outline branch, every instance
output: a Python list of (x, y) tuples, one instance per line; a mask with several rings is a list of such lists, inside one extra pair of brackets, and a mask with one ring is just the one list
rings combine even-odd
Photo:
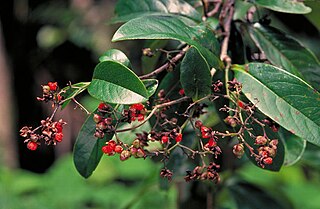
[(211, 17), (215, 15), (219, 10), (222, 3), (222, 0), (218, 0), (214, 3), (216, 3), (214, 8), (210, 11), (207, 13), (207, 17)]
[(139, 76), (140, 79), (145, 79), (155, 76), (165, 70), (168, 69), (169, 66), (176, 63), (177, 62), (183, 57), (186, 52), (190, 47), (188, 46), (184, 48), (179, 52), (179, 53), (166, 63), (150, 73), (145, 75)]
[(227, 53), (228, 49), (229, 40), (230, 36), (231, 22), (233, 17), (234, 11), (234, 0), (228, 0), (227, 3), (224, 4), (222, 10), (220, 14), (219, 20), (221, 25), (222, 25), (224, 30), (225, 36), (223, 40), (221, 49), (220, 58), (222, 61), (226, 61), (227, 63), (231, 63), (231, 60)]
[(141, 126), (145, 123), (153, 116), (157, 109), (164, 107), (169, 106), (186, 101), (190, 99), (190, 98), (186, 96), (181, 98), (180, 98), (176, 100), (171, 101), (166, 103), (160, 104), (155, 106), (148, 116), (148, 117), (145, 118), (144, 121), (143, 121), (139, 124), (133, 127), (119, 130), (116, 130), (116, 132), (123, 132), (133, 130), (140, 127)]

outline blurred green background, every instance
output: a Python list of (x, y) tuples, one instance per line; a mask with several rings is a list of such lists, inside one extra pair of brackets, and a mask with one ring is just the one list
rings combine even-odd
[[(0, 2), (0, 150), (0, 209), (56, 209), (60, 208), (73, 209), (91, 208), (95, 209), (110, 208), (116, 209), (183, 208), (207, 208), (208, 195), (214, 196), (213, 204), (218, 208), (278, 208), (315, 209), (320, 208), (320, 150), (308, 144), (307, 149), (300, 162), (290, 167), (285, 167), (277, 174), (257, 168), (245, 159), (239, 161), (240, 169), (220, 173), (223, 180), (221, 185), (217, 186), (206, 183), (185, 183), (182, 176), (176, 177), (166, 190), (161, 189), (159, 173), (162, 164), (152, 162), (150, 159), (131, 159), (122, 163), (115, 157), (104, 157), (91, 178), (85, 180), (77, 173), (72, 161), (72, 148), (81, 125), (85, 118), (85, 114), (71, 105), (58, 115), (57, 119), (62, 117), (69, 123), (64, 131), (65, 135), (64, 141), (56, 147), (41, 146), (36, 152), (29, 151), (17, 133), (23, 125), (37, 126), (42, 118), (46, 118), (51, 112), (50, 105), (39, 104), (35, 98), (41, 95), (41, 85), (50, 81), (58, 81), (61, 86), (65, 86), (69, 81), (73, 82), (90, 81), (94, 67), (98, 62), (99, 55), (108, 49), (115, 48), (123, 50), (130, 59), (135, 69), (141, 69), (141, 49), (142, 41), (119, 43), (110, 43), (112, 35), (119, 25), (111, 25), (107, 22), (112, 18), (116, 0), (71, 0), (67, 1), (31, 0), (13, 0)], [(320, 5), (318, 1), (307, 1), (314, 11), (307, 15), (291, 15), (272, 13), (273, 24), (281, 28), (300, 40), (320, 57)], [(78, 98), (89, 110), (98, 102), (85, 95)], [(189, 1), (195, 4), (199, 1)]]

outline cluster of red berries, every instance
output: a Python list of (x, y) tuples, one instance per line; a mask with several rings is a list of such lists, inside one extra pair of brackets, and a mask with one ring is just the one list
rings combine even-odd
[(96, 129), (94, 135), (94, 136), (98, 138), (102, 138), (104, 137), (106, 133), (112, 133), (114, 130), (113, 122), (113, 118), (111, 117), (112, 111), (112, 107), (109, 105), (104, 103), (100, 103), (98, 107), (98, 115), (97, 113), (93, 115), (93, 119), (96, 124)]
[[(116, 154), (120, 154), (120, 160), (122, 161), (126, 160), (132, 156), (136, 158), (145, 158), (146, 156), (146, 154), (141, 143), (139, 139), (135, 139), (130, 147), (127, 145), (122, 145), (113, 140), (108, 141), (105, 146), (102, 147), (102, 152), (108, 155), (108, 156), (112, 156)], [(123, 148), (125, 147), (126, 149)]]
[(134, 104), (129, 107), (130, 115), (130, 119), (131, 121), (135, 121), (136, 119), (140, 122), (144, 120), (144, 117), (146, 113), (146, 109), (144, 105), (140, 103), (136, 104)]
[(203, 146), (204, 151), (209, 151), (214, 153), (215, 154), (215, 158), (217, 158), (218, 155), (222, 153), (221, 149), (220, 148), (217, 144), (218, 137), (215, 135), (215, 131), (212, 130), (212, 128), (207, 127), (203, 125), (203, 123), (199, 120), (198, 119), (195, 123), (195, 127), (200, 130), (201, 134), (201, 137), (204, 139), (208, 139), (208, 142)]
[[(55, 145), (60, 142), (62, 141), (63, 137), (63, 132), (62, 134), (63, 127), (66, 123), (61, 119), (58, 121), (53, 121), (49, 118), (45, 119), (47, 120), (41, 120), (41, 126), (32, 130), (32, 127), (25, 126), (20, 130), (20, 134), (23, 138), (27, 138), (23, 141), (27, 144), (27, 148), (31, 150), (36, 150), (40, 144), (40, 140), (44, 140), (46, 145), (51, 145), (51, 144)], [(37, 133), (38, 129), (40, 133)]]
[(183, 137), (182, 133), (177, 132), (177, 129), (173, 129), (172, 131), (164, 133), (163, 134), (161, 137), (161, 142), (162, 144), (166, 144), (171, 143), (170, 140), (171, 139), (175, 140), (177, 144), (178, 143), (181, 142)]
[(187, 171), (187, 175), (183, 178), (188, 182), (194, 180), (207, 180), (211, 181), (215, 183), (219, 183), (220, 181), (220, 177), (218, 171), (220, 167), (221, 166), (216, 164), (213, 162), (209, 162), (211, 163), (207, 166), (197, 166), (192, 170), (194, 171)]
[(278, 141), (277, 139), (270, 140), (266, 138), (268, 137), (262, 136), (257, 136), (255, 140), (255, 144), (259, 146), (258, 150), (258, 154), (255, 159), (257, 161), (258, 165), (264, 168), (265, 165), (271, 165), (273, 162), (273, 158), (276, 156)]
[(140, 121), (139, 122), (143, 121), (147, 112), (147, 111), (144, 105), (140, 103), (136, 104), (134, 104), (129, 107), (129, 109), (127, 109), (123, 110), (122, 117), (120, 121), (125, 122), (131, 123), (132, 122), (136, 120)]
[(48, 84), (44, 85), (42, 85), (42, 89), (43, 93), (42, 97), (37, 97), (37, 100), (40, 101), (48, 102), (49, 101), (53, 101), (54, 103), (58, 103), (62, 100), (62, 96), (60, 94), (63, 92), (58, 92), (59, 88), (57, 82), (48, 82)]

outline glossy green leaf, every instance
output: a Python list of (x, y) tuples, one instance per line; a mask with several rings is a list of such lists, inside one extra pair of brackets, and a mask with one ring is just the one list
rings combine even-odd
[(293, 74), (302, 78), (308, 82), (314, 87), (318, 90), (320, 89), (320, 65), (319, 61), (313, 53), (307, 49), (294, 39), (275, 28), (269, 26), (265, 26), (257, 23), (252, 26), (254, 27), (249, 27), (250, 34), (252, 38), (260, 49), (265, 53), (267, 58), (274, 64)]
[(213, 26), (208, 22), (204, 23), (203, 23), (193, 28), (197, 31), (197, 36), (193, 39), (196, 41), (216, 55), (220, 54), (220, 44), (216, 37), (215, 38), (215, 33), (213, 29), (209, 29), (210, 27), (212, 28)]
[(158, 80), (154, 79), (144, 79), (143, 81), (142, 79), (143, 85), (144, 83), (146, 89), (148, 93), (148, 97), (150, 97), (156, 92), (158, 85)]
[(112, 20), (112, 22), (125, 22), (132, 19), (148, 14), (157, 13), (159, 14), (164, 13), (170, 13), (182, 15), (201, 22), (201, 15), (198, 11), (185, 1), (181, 0), (141, 0), (137, 1), (119, 0), (116, 5), (115, 12), (117, 17)]
[(121, 51), (117, 49), (109, 49), (109, 50), (105, 52), (100, 56), (99, 61), (101, 62), (111, 60), (116, 61), (128, 67), (132, 66), (131, 65), (130, 61), (126, 55)]
[(299, 161), (304, 153), (306, 146), (307, 143), (306, 140), (304, 140), (281, 128), (278, 133), (279, 137), (280, 135), (279, 139), (282, 140), (283, 143), (285, 148), (285, 154), (284, 165), (286, 166), (290, 166), (294, 164)]
[(104, 145), (106, 141), (111, 139), (113, 135), (107, 135), (102, 139), (98, 139), (94, 136), (96, 123), (93, 120), (93, 112), (87, 119), (83, 125), (78, 135), (74, 148), (73, 157), (75, 166), (78, 171), (84, 178), (88, 178), (92, 173), (95, 169), (100, 161), (103, 153), (101, 150), (102, 146)]
[(228, 188), (238, 207), (238, 208), (245, 209), (266, 209), (275, 208), (280, 209), (285, 208), (276, 198), (272, 196), (266, 191), (252, 184), (245, 182), (234, 181), (234, 182), (229, 183)]
[(65, 91), (66, 92), (62, 94), (63, 98), (63, 102), (64, 101), (61, 107), (63, 109), (68, 105), (71, 100), (72, 99), (81, 93), (85, 90), (86, 90), (90, 83), (91, 82), (81, 82), (79, 83), (73, 84), (66, 87), (61, 90)]
[(198, 27), (192, 27), (196, 24), (189, 19), (180, 16), (172, 15), (151, 15), (134, 19), (126, 23), (119, 28), (114, 35), (112, 41), (130, 40), (141, 39), (172, 39), (177, 40), (188, 43), (190, 45), (192, 45), (197, 48), (207, 61), (210, 67), (213, 67), (217, 69), (222, 67), (222, 63), (218, 57), (212, 53), (206, 48), (202, 46), (200, 42), (202, 32), (198, 30)]
[(302, 1), (294, 0), (250, 0), (250, 2), (251, 2), (262, 7), (269, 8), (267, 9), (273, 10), (279, 12), (287, 13), (300, 14), (304, 14), (309, 13), (311, 12), (311, 8), (307, 7)]
[(148, 93), (144, 85), (140, 79), (130, 69), (123, 65), (117, 62), (113, 61), (105, 61), (98, 64), (95, 69), (93, 74), (93, 78), (90, 85), (89, 84), (88, 91), (91, 96), (102, 101), (110, 103), (125, 104), (130, 104), (142, 102), (146, 101), (148, 98)]
[(211, 76), (209, 67), (207, 63), (203, 57), (200, 53), (196, 48), (192, 47), (186, 53), (182, 61), (180, 69), (180, 81), (183, 89), (184, 89), (186, 96), (191, 97), (194, 101), (206, 96), (211, 93)]
[(260, 63), (250, 63), (245, 66), (233, 66), (235, 76), (243, 85), (242, 91), (249, 100), (257, 106), (260, 111), (272, 119), (292, 133), (308, 141), (317, 145), (320, 145), (320, 94), (305, 82), (301, 79), (281, 69), (271, 65)]

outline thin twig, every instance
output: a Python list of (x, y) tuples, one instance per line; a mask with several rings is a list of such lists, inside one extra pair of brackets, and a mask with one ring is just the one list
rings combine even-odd
[(171, 101), (166, 103), (160, 104), (155, 106), (148, 116), (139, 124), (133, 127), (119, 130), (116, 130), (116, 132), (123, 132), (133, 130), (140, 127), (141, 126), (145, 123), (155, 114), (156, 110), (158, 110), (160, 108), (173, 105), (179, 103), (184, 102), (182, 101), (186, 101), (190, 99), (190, 98), (186, 96), (181, 98), (180, 98), (176, 100)]
[(207, 15), (208, 4), (207, 0), (201, 0), (203, 9), (203, 17), (202, 18), (204, 22), (208, 16)]
[(218, 13), (219, 10), (221, 6), (222, 2), (221, 0), (214, 2), (216, 3), (214, 8), (210, 11), (207, 13), (207, 17), (211, 17)]
[(139, 76), (140, 79), (145, 79), (150, 78), (157, 75), (168, 68), (170, 65), (174, 64), (181, 59), (189, 48), (189, 46), (188, 46), (184, 48), (180, 51), (180, 52), (167, 62), (163, 65), (158, 68), (150, 73), (145, 75)]
[(227, 3), (224, 4), (219, 18), (220, 23), (223, 27), (225, 36), (223, 40), (221, 49), (220, 58), (223, 61), (230, 62), (231, 64), (231, 60), (230, 58), (227, 54), (229, 41), (230, 35), (231, 26), (231, 22), (233, 17), (234, 11), (234, 0), (228, 0)]
[(88, 115), (92, 114), (81, 104), (74, 98), (72, 98), (72, 101), (76, 103), (76, 105)]

